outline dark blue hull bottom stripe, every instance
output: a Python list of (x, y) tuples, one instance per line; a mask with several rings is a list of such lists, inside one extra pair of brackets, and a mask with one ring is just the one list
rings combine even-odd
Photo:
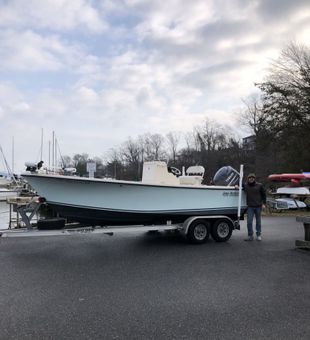
[[(111, 210), (93, 209), (85, 207), (81, 207), (62, 205), (55, 203), (49, 202), (49, 207), (62, 216), (67, 218), (72, 221), (84, 223), (92, 225), (124, 225), (147, 224), (165, 224), (169, 219), (173, 223), (180, 223), (185, 221), (188, 217), (195, 216), (225, 215), (235, 220), (237, 219), (237, 209), (228, 208), (224, 209), (209, 209), (203, 210), (173, 211), (149, 212), (123, 211)], [(241, 210), (242, 219), (245, 211), (244, 206)]]

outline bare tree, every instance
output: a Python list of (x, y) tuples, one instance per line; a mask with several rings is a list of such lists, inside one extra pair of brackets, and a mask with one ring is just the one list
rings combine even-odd
[(244, 103), (245, 107), (242, 111), (240, 115), (239, 121), (241, 125), (248, 127), (252, 132), (253, 134), (257, 135), (261, 130), (265, 128), (265, 125), (267, 120), (267, 116), (263, 109), (263, 103), (262, 103), (257, 95), (256, 96), (252, 95), (246, 99), (243, 99), (242, 102)]
[(86, 169), (86, 165), (88, 158), (89, 160), (89, 155), (85, 153), (81, 153), (83, 154), (75, 154), (73, 157), (74, 166), (77, 170), (77, 173), (81, 175), (82, 176), (86, 174), (87, 173)]
[(226, 148), (228, 144), (228, 140), (231, 134), (225, 126), (221, 125), (213, 120), (206, 118), (203, 126), (195, 127), (194, 129), (196, 134), (196, 138), (200, 146), (200, 150), (212, 151), (221, 149)]
[(120, 151), (114, 148), (111, 148), (106, 155), (106, 167), (105, 165), (107, 176), (111, 177), (115, 179), (122, 179), (123, 170), (123, 166)]
[(120, 150), (121, 156), (124, 161), (124, 163), (126, 166), (126, 172), (125, 170), (126, 176), (124, 176), (128, 179), (134, 179), (138, 180), (140, 178), (141, 174), (141, 166), (140, 161), (142, 157), (141, 155), (142, 153), (142, 148), (140, 147), (139, 140), (134, 140), (130, 137), (122, 146)]
[(122, 157), (127, 164), (138, 164), (140, 157), (141, 150), (139, 145), (137, 141), (136, 141), (131, 138), (130, 138), (125, 142), (124, 142), (121, 148), (121, 153)]
[(166, 138), (168, 142), (168, 148), (170, 149), (170, 153), (173, 163), (176, 163), (177, 157), (177, 148), (180, 140), (181, 134), (180, 132), (169, 132), (166, 136)]
[(162, 135), (158, 134), (149, 134), (149, 133), (144, 135), (144, 148), (146, 159), (147, 160), (158, 160), (162, 159), (166, 157), (166, 154), (164, 148), (164, 139)]
[(277, 145), (277, 153), (282, 156), (278, 158), (279, 170), (286, 171), (295, 171), (301, 168), (306, 167), (310, 164), (310, 156), (308, 151), (310, 148), (309, 132), (310, 128), (310, 50), (308, 47), (294, 43), (290, 43), (283, 51), (279, 59), (273, 62), (270, 73), (264, 82), (257, 85), (262, 90), (262, 100), (263, 104), (262, 109), (265, 115), (266, 123), (264, 127), (265, 133), (269, 133), (273, 138), (273, 145)]
[(67, 168), (69, 167), (73, 167), (74, 165), (74, 163), (70, 156), (65, 155), (62, 157), (63, 167)]
[(197, 142), (197, 136), (195, 128), (194, 129), (192, 132), (188, 132), (184, 134), (184, 136), (186, 144), (186, 148), (188, 152), (192, 150), (199, 151), (200, 149), (200, 145), (198, 140)]

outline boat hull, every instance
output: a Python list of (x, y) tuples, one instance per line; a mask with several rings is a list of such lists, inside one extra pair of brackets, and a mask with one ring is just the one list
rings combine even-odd
[[(111, 181), (63, 176), (56, 176), (33, 174), (26, 174), (25, 178), (40, 196), (44, 197), (51, 208), (62, 216), (72, 220), (95, 225), (118, 225), (141, 224), (161, 224), (169, 220), (173, 223), (179, 223), (191, 216), (225, 215), (237, 219), (238, 197), (238, 190), (226, 187), (200, 186), (202, 187), (184, 186), (150, 185), (139, 182)], [(243, 194), (241, 213), (245, 211), (245, 199)]]
[(177, 211), (145, 212), (114, 210), (72, 206), (49, 203), (49, 205), (53, 210), (61, 215), (61, 216), (77, 221), (93, 225), (123, 225), (146, 224), (165, 224), (168, 220), (172, 223), (180, 223), (185, 221), (188, 217), (195, 216), (204, 216), (225, 215), (236, 221), (237, 217), (237, 210), (232, 208), (230, 209), (213, 209), (197, 210)]

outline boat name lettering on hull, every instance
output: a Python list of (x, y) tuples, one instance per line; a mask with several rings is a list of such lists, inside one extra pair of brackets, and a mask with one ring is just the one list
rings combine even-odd
[(225, 197), (230, 196), (238, 196), (238, 192), (236, 191), (232, 191), (230, 192), (223, 192), (223, 196), (227, 196)]

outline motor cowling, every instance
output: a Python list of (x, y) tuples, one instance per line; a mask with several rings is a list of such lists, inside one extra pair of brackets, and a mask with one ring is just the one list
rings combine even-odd
[(26, 168), (26, 171), (35, 172), (37, 171), (37, 163), (30, 162), (26, 162), (25, 164)]
[(225, 186), (233, 186), (238, 184), (240, 175), (239, 172), (230, 166), (224, 166), (217, 171), (213, 178), (213, 181), (214, 185)]

